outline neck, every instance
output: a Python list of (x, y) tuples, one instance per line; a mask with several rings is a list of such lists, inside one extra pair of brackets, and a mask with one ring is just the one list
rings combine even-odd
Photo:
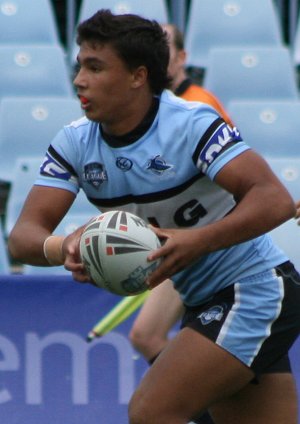
[[(105, 133), (116, 136), (121, 136), (128, 133), (137, 127), (142, 121), (145, 117), (149, 111), (152, 105), (153, 99), (153, 94), (149, 92), (147, 95), (137, 97), (128, 102), (120, 111), (120, 113), (114, 115), (110, 121), (102, 122), (101, 125)], [(117, 115), (117, 118), (113, 117)]]
[(176, 75), (173, 79), (171, 87), (171, 89), (174, 93), (175, 92), (177, 88), (186, 78), (187, 80), (187, 75), (184, 69), (181, 69)]

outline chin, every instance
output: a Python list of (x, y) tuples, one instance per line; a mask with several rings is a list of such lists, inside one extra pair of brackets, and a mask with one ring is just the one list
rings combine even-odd
[(87, 118), (88, 119), (91, 121), (95, 122), (99, 122), (101, 121), (100, 118), (91, 112), (87, 111), (85, 111), (85, 115)]

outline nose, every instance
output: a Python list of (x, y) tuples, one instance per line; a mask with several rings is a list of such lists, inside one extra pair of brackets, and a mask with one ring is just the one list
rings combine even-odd
[(76, 71), (75, 70), (75, 75), (73, 81), (73, 83), (76, 88), (85, 86), (84, 77), (83, 73), (81, 68)]

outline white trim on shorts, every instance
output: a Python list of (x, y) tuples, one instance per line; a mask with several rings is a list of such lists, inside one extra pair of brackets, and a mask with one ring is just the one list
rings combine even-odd
[(258, 354), (264, 342), (271, 334), (272, 325), (278, 317), (281, 311), (282, 302), (284, 295), (284, 287), (282, 277), (277, 276), (275, 270), (271, 270), (250, 277), (246, 277), (238, 283), (234, 284), (235, 301), (224, 323), (216, 340), (216, 344), (224, 348), (238, 358), (249, 367)]

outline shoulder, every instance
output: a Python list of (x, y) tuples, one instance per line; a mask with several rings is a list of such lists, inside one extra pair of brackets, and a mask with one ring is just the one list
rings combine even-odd
[(95, 122), (89, 120), (84, 116), (77, 120), (73, 121), (69, 124), (65, 126), (64, 125), (63, 131), (67, 137), (72, 139), (74, 141), (73, 142), (77, 140), (83, 141), (84, 140), (86, 141), (97, 136), (97, 134), (99, 131), (99, 124)]
[(174, 114), (175, 112), (180, 113), (188, 118), (196, 115), (214, 115), (214, 119), (216, 119), (216, 112), (213, 107), (209, 104), (198, 101), (188, 101), (181, 97), (177, 96), (170, 91), (165, 89), (162, 94), (160, 100), (160, 109), (163, 111), (169, 111)]

